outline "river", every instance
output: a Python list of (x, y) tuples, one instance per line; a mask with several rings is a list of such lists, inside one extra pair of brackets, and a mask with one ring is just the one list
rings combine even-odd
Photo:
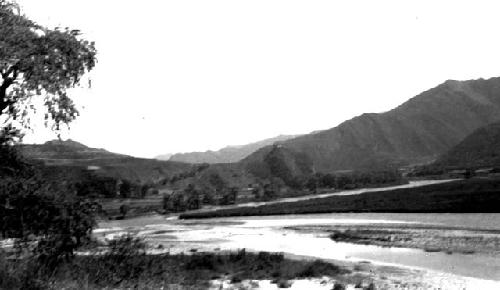
[(279, 216), (223, 218), (204, 220), (193, 220), (185, 221), (159, 216), (152, 216), (120, 221), (107, 221), (100, 224), (100, 228), (95, 231), (96, 235), (108, 238), (127, 232), (131, 232), (144, 237), (155, 248), (160, 245), (172, 253), (196, 251), (215, 251), (232, 250), (244, 248), (257, 251), (283, 252), (290, 255), (357, 263), (361, 262), (379, 266), (387, 265), (419, 272), (417, 279), (425, 279), (429, 283), (442, 289), (500, 289), (500, 250), (491, 254), (486, 253), (462, 253), (429, 252), (421, 249), (386, 247), (339, 242), (333, 242), (327, 233), (321, 230), (315, 231), (299, 231), (289, 227), (336, 226), (373, 226), (390, 225), (394, 227), (403, 226), (407, 228), (429, 226), (442, 229), (443, 233), (455, 234), (464, 232), (475, 237), (477, 232), (500, 240), (500, 214), (426, 214), (416, 213), (412, 214), (382, 213), (334, 213), (330, 214), (286, 215)]

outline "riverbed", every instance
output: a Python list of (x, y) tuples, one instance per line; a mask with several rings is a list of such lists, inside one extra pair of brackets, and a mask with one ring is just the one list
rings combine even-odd
[[(390, 213), (333, 213), (329, 214), (313, 214), (218, 218), (198, 220), (178, 220), (176, 216), (167, 217), (156, 215), (126, 220), (101, 222), (94, 233), (99, 239), (110, 239), (128, 232), (145, 238), (149, 245), (151, 253), (169, 252), (173, 253), (218, 252), (245, 249), (255, 251), (282, 252), (289, 257), (299, 259), (324, 259), (350, 268), (354, 272), (375, 281), (385, 289), (500, 289), (500, 214)], [(303, 200), (328, 197), (334, 195), (354, 195), (368, 192), (420, 186), (452, 181), (448, 180), (428, 181), (413, 181), (408, 184), (383, 188), (339, 191), (313, 196), (303, 196), (268, 202), (250, 203), (242, 206), (254, 206), (279, 202)], [(335, 241), (331, 239), (332, 232), (347, 229), (354, 232), (362, 230), (374, 234), (363, 237), (363, 241)], [(380, 240), (380, 234), (390, 232), (390, 238)], [(397, 243), (392, 241), (405, 241)]]
[[(174, 218), (167, 219), (161, 216), (152, 216), (122, 221), (103, 222), (95, 232), (98, 237), (110, 239), (125, 232), (130, 232), (146, 238), (152, 248), (173, 253), (203, 251), (221, 251), (245, 248), (249, 250), (259, 251), (282, 252), (295, 257), (316, 258), (342, 262), (354, 265), (370, 265), (368, 271), (386, 270), (383, 274), (379, 273), (378, 278), (401, 280), (410, 279), (444, 289), (500, 289), (500, 256), (481, 253), (475, 253), (472, 248), (469, 254), (438, 252), (430, 252), (420, 249), (356, 244), (333, 241), (324, 230), (310, 231), (312, 225), (323, 229), (327, 226), (371, 226), (390, 225), (394, 227), (401, 225), (406, 228), (427, 226), (431, 225), (435, 228), (442, 227), (444, 231), (453, 228), (461, 229), (468, 228), (490, 231), (492, 235), (499, 235), (496, 231), (500, 231), (500, 214), (397, 214), (375, 213), (347, 213), (342, 214), (317, 214), (264, 217), (223, 218), (218, 219), (181, 221)], [(296, 230), (301, 227), (308, 227), (308, 231)], [(405, 269), (400, 272), (387, 269)]]

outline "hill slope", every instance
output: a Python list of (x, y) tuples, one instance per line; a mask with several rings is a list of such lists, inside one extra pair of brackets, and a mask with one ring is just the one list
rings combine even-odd
[(161, 155), (156, 157), (157, 159), (175, 161), (189, 163), (233, 163), (241, 160), (261, 148), (282, 141), (297, 137), (294, 135), (279, 135), (279, 136), (244, 145), (232, 146), (228, 146), (217, 151), (196, 152), (184, 153), (180, 153), (169, 156), (169, 154)]
[(80, 143), (70, 140), (65, 141), (55, 140), (40, 144), (31, 144), (19, 145), (18, 148), (23, 156), (29, 160), (37, 161), (45, 165), (45, 171), (49, 171), (54, 174), (57, 172), (57, 176), (65, 175), (78, 176), (80, 171), (85, 171), (89, 169), (99, 175), (123, 179), (140, 183), (156, 182), (160, 180), (191, 169), (192, 165), (176, 162), (159, 161), (159, 160), (139, 158), (109, 152), (103, 149), (90, 148)]
[(496, 167), (500, 166), (500, 122), (498, 122), (478, 129), (468, 136), (461, 142), (437, 160), (433, 165), (446, 168), (459, 167), (463, 168), (470, 167), (474, 168), (483, 167)]
[[(314, 171), (329, 172), (341, 170), (374, 169), (393, 167), (431, 161), (457, 144), (470, 133), (478, 128), (500, 120), (500, 78), (492, 78), (487, 80), (449, 81), (422, 93), (390, 111), (378, 114), (364, 114), (347, 121), (334, 128), (298, 137), (281, 143), (283, 148), (303, 154), (310, 160)], [(241, 161), (253, 168), (259, 163), (268, 148), (263, 148)]]

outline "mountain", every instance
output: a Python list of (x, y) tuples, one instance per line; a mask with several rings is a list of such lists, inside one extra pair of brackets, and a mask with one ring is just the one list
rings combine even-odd
[(193, 166), (189, 164), (174, 162), (161, 161), (153, 159), (137, 158), (125, 155), (109, 152), (103, 149), (92, 148), (72, 140), (54, 140), (41, 144), (25, 144), (16, 146), (20, 152), (26, 159), (35, 161), (42, 166), (44, 172), (48, 172), (55, 176), (77, 178), (84, 172), (91, 170), (94, 174), (121, 179), (126, 179), (133, 182), (142, 183), (146, 183), (157, 182), (168, 177), (191, 170)]
[(24, 156), (30, 159), (37, 159), (43, 161), (55, 161), (64, 162), (61, 160), (68, 159), (70, 160), (75, 159), (79, 160), (88, 159), (101, 159), (110, 158), (125, 157), (127, 156), (109, 152), (103, 149), (90, 148), (78, 142), (69, 139), (67, 140), (52, 140), (42, 144), (26, 144), (18, 146)]
[[(279, 136), (244, 145), (228, 146), (217, 151), (196, 152), (184, 153), (179, 153), (171, 156), (166, 160), (181, 162), (197, 164), (195, 163), (233, 163), (241, 160), (261, 148), (269, 145), (296, 137), (298, 135), (279, 135)], [(165, 160), (165, 155), (160, 155), (155, 159)]]
[(433, 165), (442, 168), (469, 168), (492, 167), (500, 167), (500, 122), (497, 122), (478, 129), (476, 130), (457, 145), (437, 160)]
[[(399, 106), (385, 113), (374, 113), (364, 114), (344, 122), (331, 129), (300, 136), (280, 143), (282, 149), (301, 154), (301, 160), (307, 160), (314, 172), (331, 172), (345, 170), (367, 170), (384, 169), (432, 161), (457, 144), (476, 129), (500, 120), (500, 78), (492, 78), (463, 81), (450, 80), (416, 96)], [(269, 146), (261, 149), (245, 158), (242, 162), (250, 171), (255, 173), (255, 168), (266, 168), (265, 155), (272, 151)]]

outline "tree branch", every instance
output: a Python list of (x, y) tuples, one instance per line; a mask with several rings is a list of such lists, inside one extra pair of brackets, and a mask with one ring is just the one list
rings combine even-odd
[[(9, 100), (7, 100), (7, 88), (14, 83), (14, 82), (18, 76), (18, 71), (17, 64), (12, 66), (4, 73), (2, 73), (3, 82), (0, 86), (0, 115), (2, 115), (3, 110), (10, 106), (13, 102)], [(12, 77), (8, 76), (12, 73)]]

